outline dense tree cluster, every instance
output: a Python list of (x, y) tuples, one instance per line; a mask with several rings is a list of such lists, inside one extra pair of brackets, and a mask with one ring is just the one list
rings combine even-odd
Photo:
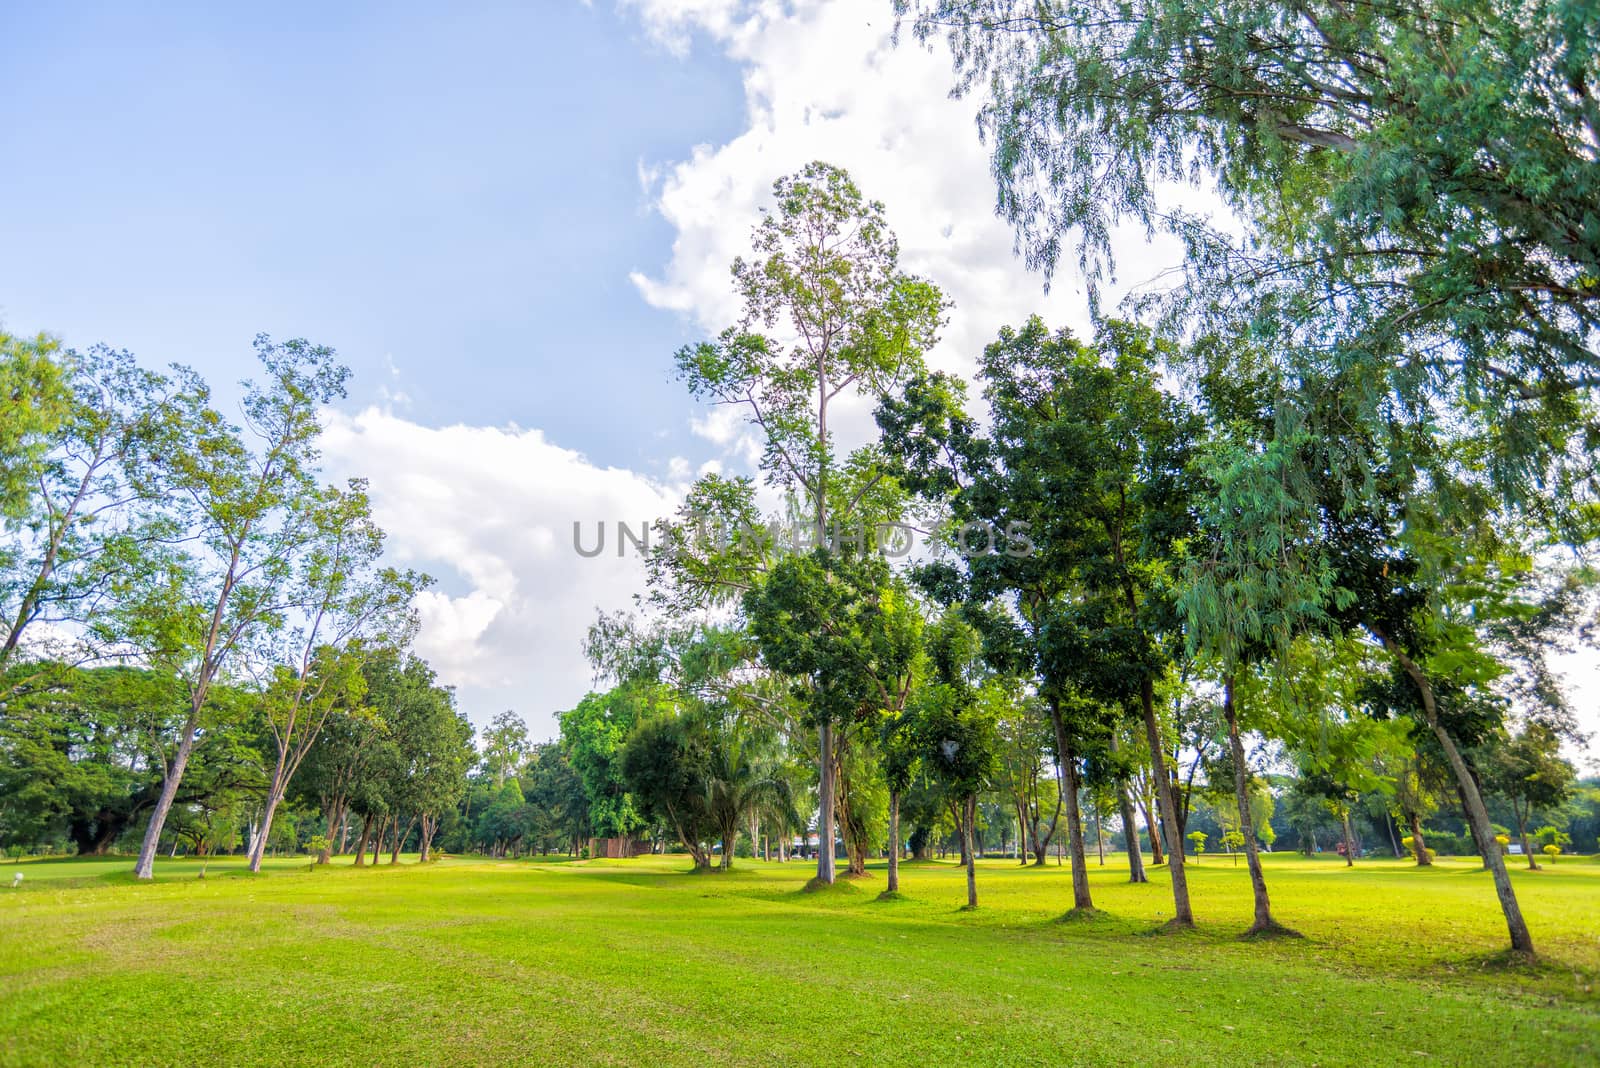
[(83, 854), (137, 847), (136, 875), (149, 878), (159, 850), (207, 854), (244, 849), (254, 871), (270, 849), (343, 851), (357, 817), (363, 848), (388, 836), (395, 854), (415, 827), (425, 856), (442, 818), (453, 813), (473, 761), (471, 730), (429, 668), (408, 651), (416, 624), (412, 601), (428, 577), (386, 565), (363, 481), (326, 485), (317, 464), (320, 409), (342, 396), (347, 372), (325, 347), (257, 338), (261, 379), (245, 383), (236, 419), (226, 416), (203, 381), (187, 369), (153, 372), (124, 352), (64, 350), (49, 337), (23, 338), (0, 332), (0, 524), (0, 606), (5, 628), (0, 653), (0, 844), (13, 851), (72, 848)]

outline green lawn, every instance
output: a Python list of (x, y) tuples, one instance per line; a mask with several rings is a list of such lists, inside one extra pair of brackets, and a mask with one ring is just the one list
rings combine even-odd
[(883, 873), (815, 895), (801, 892), (810, 867), (744, 861), (733, 875), (686, 876), (678, 859), (542, 863), (457, 860), (355, 871), (347, 861), (308, 873), (304, 859), (284, 859), (255, 879), (225, 861), (200, 882), (194, 861), (162, 862), (156, 885), (128, 884), (129, 861), (25, 861), (23, 890), (0, 890), (0, 1064), (393, 1064), (397, 1065), (898, 1063), (1037, 1064), (1591, 1064), (1600, 1062), (1600, 861), (1573, 857), (1515, 879), (1543, 957), (1540, 966), (1508, 966), (1497, 954), (1504, 935), (1487, 876), (1465, 861), (1422, 872), (1396, 861), (1343, 862), (1278, 854), (1267, 859), (1277, 915), (1306, 934), (1305, 941), (1237, 942), (1250, 913), (1246, 871), (1217, 856), (1191, 867), (1198, 932), (1157, 933), (1172, 907), (1165, 883), (1129, 887), (1115, 861), (1091, 870), (1100, 919), (1060, 922), (1071, 893), (1067, 871), (986, 861), (979, 870), (981, 910), (962, 913), (963, 875), (951, 864), (907, 865), (901, 901), (877, 901)]

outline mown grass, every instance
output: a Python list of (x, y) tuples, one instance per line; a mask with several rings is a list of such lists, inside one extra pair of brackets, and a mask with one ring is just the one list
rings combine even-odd
[(954, 864), (906, 864), (900, 899), (879, 901), (883, 872), (807, 895), (808, 865), (744, 862), (731, 875), (686, 876), (680, 858), (577, 862), (451, 860), (356, 871), (345, 862), (308, 872), (304, 859), (285, 859), (253, 879), (225, 863), (202, 882), (183, 861), (162, 863), (156, 884), (127, 884), (125, 860), (23, 863), (26, 890), (0, 893), (0, 1064), (393, 1064), (397, 1065), (950, 1063), (987, 1064), (1590, 1064), (1600, 1062), (1600, 861), (1573, 857), (1515, 879), (1542, 955), (1531, 967), (1500, 956), (1504, 935), (1487, 876), (1466, 860), (1421, 871), (1396, 861), (1343, 862), (1278, 854), (1268, 859), (1276, 913), (1306, 939), (1241, 943), (1251, 910), (1245, 869), (1213, 856), (1190, 868), (1198, 931), (1159, 933), (1172, 908), (1164, 873), (1148, 886), (1129, 886), (1117, 860), (1091, 870), (1099, 916), (1085, 922), (1059, 922), (1071, 898), (1068, 871), (986, 860), (979, 871), (981, 909), (963, 913), (964, 879)]

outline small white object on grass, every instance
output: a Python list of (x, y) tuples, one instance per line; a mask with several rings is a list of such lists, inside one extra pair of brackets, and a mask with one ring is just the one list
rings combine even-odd
[(23, 881), (24, 877), (24, 873), (19, 871), (14, 874), (13, 885), (12, 883), (13, 889), (19, 888)]

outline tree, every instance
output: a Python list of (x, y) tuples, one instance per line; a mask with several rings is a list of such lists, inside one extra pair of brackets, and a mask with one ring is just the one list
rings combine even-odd
[[(1331, 595), (1332, 571), (1316, 552), (1316, 514), (1305, 502), (1315, 496), (1304, 486), (1296, 450), (1300, 432), (1290, 421), (1293, 413), (1279, 406), (1275, 425), (1266, 440), (1242, 418), (1215, 431), (1200, 455), (1208, 491), (1199, 493), (1201, 520), (1196, 552), (1186, 561), (1181, 599), (1189, 653), (1210, 662), (1220, 676), (1223, 718), (1227, 732), (1227, 767), (1233, 786), (1240, 838), (1246, 852), (1254, 901), (1254, 919), (1247, 935), (1298, 933), (1275, 922), (1258, 850), (1247, 759), (1241, 735), (1239, 695), (1253, 692), (1283, 701), (1290, 646), (1299, 632), (1322, 621), (1319, 606)], [(1266, 661), (1273, 679), (1263, 687), (1238, 686), (1240, 679)], [(1213, 390), (1210, 398), (1217, 415), (1241, 415)]]
[(495, 716), (483, 734), (482, 764), (498, 788), (520, 767), (530, 747), (525, 723), (513, 710), (505, 710)]
[(1006, 328), (984, 354), (980, 367), (994, 424), (987, 438), (975, 438), (957, 413), (909, 421), (900, 414), (918, 398), (887, 406), (880, 421), (916, 428), (913, 440), (943, 435), (942, 450), (955, 457), (954, 470), (939, 480), (956, 488), (957, 521), (981, 523), (1002, 535), (993, 551), (969, 555), (965, 561), (974, 602), (1009, 596), (1028, 635), (1025, 657), (1054, 719), (1075, 868), (1075, 902), (1089, 908), (1080, 819), (1076, 815), (1076, 757), (1110, 732), (1112, 713), (1131, 706), (1140, 712), (1168, 838), (1176, 926), (1192, 925), (1177, 817), (1177, 798), (1169, 778), (1155, 691), (1178, 653), (1173, 640), (1180, 630), (1167, 568), (1192, 523), (1187, 467), (1198, 430), (1197, 415), (1158, 388), (1157, 362), (1168, 348), (1129, 323), (1107, 323), (1093, 347), (1064, 332), (1052, 333), (1036, 316), (1019, 329)]
[[(1179, 233), (1189, 246), (1187, 275), (1174, 303), (1225, 321), (1316, 340), (1301, 355), (1331, 355), (1345, 367), (1365, 366), (1374, 391), (1347, 395), (1347, 414), (1377, 415), (1388, 392), (1409, 403), (1446, 393), (1459, 416), (1508, 431), (1486, 438), (1485, 475), (1513, 495), (1529, 486), (1524, 456), (1566, 452), (1565, 433), (1584, 419), (1574, 396), (1598, 383), (1595, 335), (1600, 322), (1600, 233), (1587, 224), (1600, 184), (1593, 158), (1600, 59), (1584, 0), (1446, 0), (1353, 7), (1332, 0), (1231, 6), (1198, 0), (1064, 3), (1053, 0), (896, 0), (921, 37), (949, 34), (962, 89), (986, 91), (979, 124), (991, 142), (1001, 213), (1014, 225), (1028, 261), (1051, 272), (1070, 240), (1093, 297), (1110, 268), (1113, 224), (1126, 218)], [(1161, 180), (1196, 181), (1209, 178), (1247, 230), (1237, 241), (1160, 202)]]
[(712, 813), (707, 785), (711, 777), (710, 741), (702, 726), (680, 717), (666, 716), (641, 724), (628, 739), (620, 754), (620, 769), (631, 793), (646, 814), (666, 821), (692, 859), (696, 870), (710, 870), (710, 853), (704, 844), (719, 826)]
[[(125, 667), (80, 668), (67, 665), (36, 662), (13, 665), (14, 672), (27, 678), (11, 686), (0, 721), (0, 842), (32, 845), (65, 839), (84, 855), (105, 855), (150, 812), (163, 790), (161, 772), (177, 732), (174, 710), (183, 708), (183, 693), (174, 680), (151, 671)], [(176, 807), (185, 813), (229, 806), (261, 790), (260, 758), (247, 723), (216, 731), (208, 750), (176, 796)], [(229, 687), (219, 687), (218, 702), (233, 710), (247, 706), (244, 695)], [(243, 720), (230, 712), (226, 720)]]
[(258, 872), (276, 809), (330, 714), (338, 705), (358, 702), (365, 681), (359, 669), (362, 660), (374, 648), (406, 646), (416, 631), (417, 621), (413, 604), (416, 594), (432, 582), (427, 576), (379, 565), (384, 534), (372, 519), (364, 481), (354, 480), (346, 490), (328, 488), (299, 504), (312, 512), (310, 533), (295, 560), (291, 586), (297, 625), (286, 629), (284, 641), (263, 643), (265, 655), (271, 658), (271, 676), (262, 704), (277, 754), (262, 815), (262, 830), (250, 857), (250, 870)]
[(26, 341), (0, 331), (0, 440), (0, 516), (5, 536), (0, 542), (0, 674), (21, 681), (25, 676), (7, 672), (37, 622), (81, 627), (98, 610), (118, 573), (135, 573), (147, 565), (146, 543), (161, 532), (152, 524), (151, 503), (162, 494), (163, 461), (148, 446), (175, 415), (169, 380), (139, 368), (130, 355), (97, 347), (85, 353), (63, 352), (46, 336)]
[(994, 772), (998, 742), (994, 720), (995, 700), (984, 700), (980, 640), (976, 630), (951, 611), (944, 614), (928, 634), (928, 652), (931, 669), (930, 682), (919, 691), (916, 715), (922, 760), (959, 805), (963, 850), (967, 882), (967, 909), (978, 907), (975, 873), (975, 836), (978, 795), (989, 786)]
[(317, 539), (317, 529), (302, 501), (315, 497), (319, 409), (342, 395), (348, 370), (336, 363), (332, 350), (297, 340), (277, 345), (263, 335), (254, 344), (267, 376), (262, 384), (247, 383), (243, 405), (248, 432), (239, 430), (209, 405), (208, 391), (192, 378), (181, 395), (183, 416), (168, 422), (151, 447), (169, 466), (171, 524), (188, 538), (163, 552), (154, 568), (127, 578), (115, 609), (102, 623), (102, 634), (127, 644), (155, 668), (182, 681), (189, 709), (174, 754), (163, 770), (164, 787), (150, 818), (135, 870), (136, 878), (151, 879), (157, 845), (206, 715), (211, 687), (230, 667), (237, 651), (282, 625), (284, 613), (294, 606), (294, 566), (303, 548)]
[[(809, 715), (829, 724), (829, 773), (819, 779), (825, 809), (832, 809), (827, 793), (848, 780), (836, 777), (843, 755), (832, 743), (854, 725), (871, 724), (868, 736), (876, 734), (879, 719), (900, 715), (914, 692), (920, 667), (921, 615), (906, 584), (891, 575), (886, 561), (874, 555), (844, 556), (819, 548), (810, 554), (790, 556), (777, 563), (761, 586), (747, 593), (743, 604), (752, 634), (767, 665), (784, 676), (800, 680)], [(851, 850), (851, 874), (863, 874), (866, 847), (875, 837), (860, 822), (845, 838)], [(832, 849), (831, 840), (819, 839), (823, 853)]]
[(1520, 841), (1530, 869), (1538, 869), (1528, 832), (1528, 823), (1536, 812), (1553, 810), (1564, 804), (1571, 794), (1576, 774), (1571, 764), (1559, 755), (1560, 738), (1548, 724), (1535, 720), (1528, 723), (1510, 739), (1489, 749), (1485, 776), (1487, 788), (1506, 798), (1511, 804)]
[[(898, 244), (885, 222), (882, 204), (866, 200), (844, 170), (817, 161), (774, 183), (774, 204), (753, 231), (751, 259), (737, 258), (731, 272), (744, 309), (739, 322), (714, 340), (685, 348), (677, 354), (678, 369), (694, 397), (739, 406), (766, 440), (761, 466), (768, 483), (788, 495), (809, 522), (813, 547), (833, 541), (847, 525), (877, 522), (872, 496), (885, 475), (870, 445), (840, 459), (836, 449), (836, 428), (830, 421), (834, 402), (854, 395), (883, 396), (921, 365), (922, 353), (934, 343), (946, 301), (937, 288), (898, 269)], [(820, 849), (817, 877), (823, 884), (834, 881), (835, 721), (818, 706), (809, 713), (818, 738)], [(711, 567), (680, 569), (680, 577), (723, 599), (752, 588), (752, 579)], [(712, 487), (746, 492), (719, 479)]]
[(635, 832), (643, 823), (620, 762), (624, 744), (638, 726), (672, 711), (670, 697), (663, 686), (640, 679), (624, 683), (607, 692), (587, 694), (575, 708), (559, 715), (562, 742), (567, 759), (581, 780), (589, 802), (589, 821), (594, 835), (601, 837), (623, 837)]
[(997, 721), (997, 782), (1010, 801), (1021, 831), (1023, 848), (1034, 856), (1034, 866), (1044, 866), (1049, 847), (1056, 834), (1063, 806), (1062, 796), (1053, 777), (1048, 774), (1044, 753), (1053, 750), (1054, 742), (1052, 724), (1043, 702), (1036, 698), (1019, 697), (1007, 702)]
[[(773, 753), (763, 751), (758, 739), (730, 724), (709, 730), (704, 787), (706, 797), (706, 809), (722, 843), (721, 869), (730, 870), (736, 841), (741, 824), (751, 812), (764, 805), (786, 813), (790, 824), (799, 824), (800, 818), (794, 811), (790, 785)], [(752, 851), (758, 845), (752, 840)]]

